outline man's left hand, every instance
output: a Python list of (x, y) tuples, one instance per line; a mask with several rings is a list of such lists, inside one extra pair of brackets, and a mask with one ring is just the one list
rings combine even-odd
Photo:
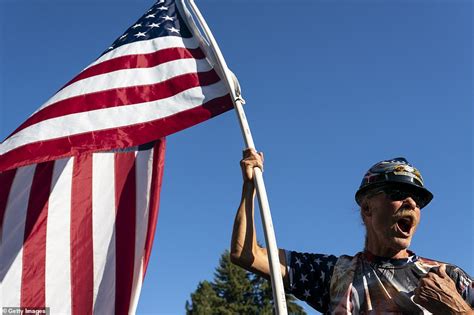
[(444, 264), (439, 267), (437, 271), (429, 271), (420, 281), (418, 286), (415, 290), (414, 302), (422, 306), (432, 313), (435, 314), (474, 314), (474, 312), (468, 304), (463, 299), (457, 290), (454, 281), (446, 274), (446, 265)]

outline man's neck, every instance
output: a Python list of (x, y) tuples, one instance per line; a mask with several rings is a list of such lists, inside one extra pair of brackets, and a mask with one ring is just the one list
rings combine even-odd
[(381, 249), (371, 248), (370, 246), (366, 246), (365, 250), (375, 256), (393, 259), (399, 259), (408, 258), (410, 255), (409, 251), (406, 249), (401, 250), (397, 251), (392, 249)]

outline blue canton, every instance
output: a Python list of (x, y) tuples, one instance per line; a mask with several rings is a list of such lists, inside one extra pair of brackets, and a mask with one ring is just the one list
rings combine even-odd
[(102, 55), (116, 48), (130, 43), (147, 40), (160, 37), (173, 36), (188, 38), (193, 37), (176, 7), (175, 1), (171, 0), (158, 0), (140, 19), (129, 28), (116, 40), (112, 44)]

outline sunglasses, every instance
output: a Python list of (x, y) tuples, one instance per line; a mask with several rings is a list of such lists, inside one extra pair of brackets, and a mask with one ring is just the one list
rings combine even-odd
[(416, 204), (420, 209), (424, 207), (425, 203), (424, 199), (414, 192), (414, 191), (401, 188), (389, 187), (382, 187), (382, 188), (375, 190), (371, 193), (368, 194), (368, 197), (372, 197), (383, 192), (391, 201), (399, 201), (404, 200), (410, 197), (414, 200)]

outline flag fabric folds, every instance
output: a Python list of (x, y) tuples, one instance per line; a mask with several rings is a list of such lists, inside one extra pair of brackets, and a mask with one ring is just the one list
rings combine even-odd
[(0, 271), (2, 307), (49, 308), (50, 314), (126, 314), (135, 307), (150, 254), (158, 213), (159, 193), (163, 171), (165, 144), (163, 139), (145, 146), (112, 152), (87, 153), (72, 157), (30, 165), (0, 173), (1, 188), (0, 193), (0, 213), (2, 218)]
[(159, 0), (96, 60), (66, 84), (0, 144), (0, 307), (49, 308), (51, 314), (127, 314), (135, 311), (141, 286), (150, 254), (157, 217), (165, 148), (165, 137), (231, 109), (232, 102), (215, 60), (181, 0)]
[(82, 153), (128, 147), (150, 142), (208, 119), (232, 108), (232, 102), (225, 84), (218, 75), (219, 70), (212, 64), (214, 59), (203, 41), (197, 33), (197, 29), (184, 5), (180, 1), (160, 0), (122, 35), (95, 61), (64, 86), (12, 133), (0, 146), (0, 172), (20, 166), (37, 163)]

